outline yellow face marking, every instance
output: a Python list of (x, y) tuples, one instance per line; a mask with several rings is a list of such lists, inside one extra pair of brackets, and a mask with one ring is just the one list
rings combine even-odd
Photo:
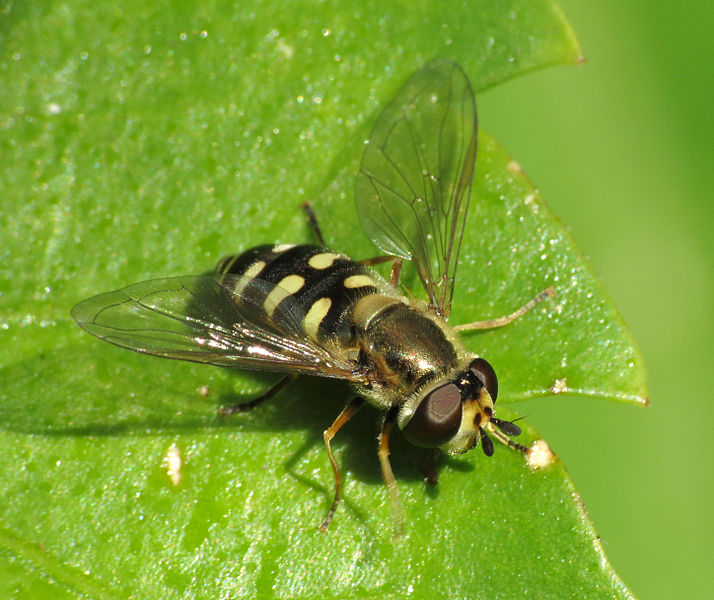
[(375, 283), (369, 276), (361, 274), (346, 277), (342, 284), (347, 288), (351, 288), (350, 289), (363, 287), (370, 286), (376, 287)]
[(256, 261), (248, 267), (239, 281), (233, 290), (233, 293), (238, 296), (240, 295), (253, 278), (257, 277), (267, 264), (263, 261)]
[(295, 244), (276, 244), (271, 250), (275, 253), (281, 253), (293, 248), (297, 245)]
[(341, 256), (333, 253), (326, 252), (324, 253), (320, 253), (313, 256), (308, 260), (308, 265), (313, 268), (317, 270), (323, 270), (331, 267), (335, 260)]
[(480, 427), (487, 428), (493, 413), (493, 403), (485, 388), (482, 388), (476, 398), (472, 398), (463, 403), (463, 412), (460, 428), (456, 435), (449, 441), (440, 448), (448, 454), (457, 454), (465, 452), (472, 448), (475, 440), (478, 438)]
[(306, 334), (311, 338), (316, 339), (318, 330), (321, 323), (331, 308), (332, 300), (326, 296), (313, 303), (303, 320), (303, 328)]
[(298, 275), (293, 274), (287, 276), (280, 281), (267, 296), (263, 305), (266, 312), (271, 318), (277, 306), (282, 300), (300, 290), (305, 284), (305, 279)]

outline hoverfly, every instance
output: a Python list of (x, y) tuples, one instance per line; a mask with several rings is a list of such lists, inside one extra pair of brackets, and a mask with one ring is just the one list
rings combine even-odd
[[(452, 327), (448, 323), (458, 258), (471, 192), (477, 145), (477, 122), (474, 95), (463, 69), (448, 59), (431, 60), (409, 78), (381, 114), (367, 142), (355, 186), (357, 212), (368, 235), (385, 256), (359, 262), (326, 248), (312, 211), (307, 211), (321, 245), (263, 245), (220, 260), (214, 274), (149, 280), (84, 300), (71, 309), (74, 320), (90, 334), (116, 345), (147, 354), (221, 366), (280, 372), (286, 375), (261, 398), (223, 410), (228, 414), (251, 408), (273, 396), (298, 375), (314, 375), (348, 380), (357, 393), (323, 434), (335, 481), (334, 501), (320, 527), (326, 531), (339, 503), (342, 478), (330, 444), (336, 433), (367, 402), (384, 411), (377, 452), (399, 530), (403, 518), (389, 458), (389, 435), (395, 423), (413, 445), (461, 454), (480, 443), (488, 457), (495, 451), (487, 432), (515, 449), (528, 450), (508, 437), (521, 434), (515, 423), (498, 419), (493, 412), (498, 390), (496, 373), (485, 359), (465, 351), (458, 338), (459, 331), (497, 327), (515, 320), (553, 292), (550, 288), (510, 315), (501, 318)], [(426, 291), (428, 303), (404, 295), (398, 288), (402, 260), (411, 260)], [(371, 265), (392, 260), (389, 282), (370, 269)]]

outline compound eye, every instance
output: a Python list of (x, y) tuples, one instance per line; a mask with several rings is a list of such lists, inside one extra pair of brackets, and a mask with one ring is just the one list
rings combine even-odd
[(422, 399), (409, 422), (404, 426), (402, 430), (406, 438), (415, 445), (423, 447), (438, 447), (451, 440), (460, 428), (462, 417), (461, 391), (455, 383), (447, 383), (432, 390)]
[(498, 391), (498, 384), (497, 377), (493, 368), (484, 358), (478, 358), (473, 360), (469, 366), (469, 370), (477, 376), (484, 385), (494, 403), (496, 402)]

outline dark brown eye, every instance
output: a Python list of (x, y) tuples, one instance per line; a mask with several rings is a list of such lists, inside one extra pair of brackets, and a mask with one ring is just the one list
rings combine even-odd
[(473, 360), (469, 366), (469, 370), (477, 376), (483, 384), (491, 397), (492, 401), (495, 403), (497, 398), (498, 390), (498, 384), (497, 377), (493, 368), (484, 358), (478, 358)]
[(411, 419), (403, 428), (403, 433), (408, 440), (415, 445), (423, 447), (438, 447), (450, 440), (459, 431), (462, 415), (461, 390), (453, 383), (447, 383), (436, 388), (427, 394), (420, 402)]

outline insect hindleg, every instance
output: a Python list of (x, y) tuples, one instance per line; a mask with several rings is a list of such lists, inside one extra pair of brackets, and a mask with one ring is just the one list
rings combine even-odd
[[(390, 283), (395, 287), (399, 285), (400, 276), (402, 264), (402, 258), (388, 255), (384, 255), (378, 257), (362, 260), (361, 263), (367, 266), (371, 266), (385, 262), (392, 261), (392, 265), (390, 273)], [(309, 223), (321, 246), (327, 246), (324, 238), (315, 213), (312, 208), (310, 202), (305, 202), (302, 207), (306, 214)]]
[(327, 531), (339, 503), (342, 480), (341, 474), (331, 448), (331, 441), (337, 433), (364, 404), (365, 400), (361, 397), (357, 397), (350, 402), (341, 412), (329, 428), (323, 432), (323, 436), (325, 444), (334, 474), (335, 482), (335, 496), (331, 507), (326, 517), (319, 527), (323, 531)]
[(306, 214), (308, 221), (314, 232), (321, 246), (326, 247), (326, 244), (317, 220), (317, 218), (309, 202), (305, 202), (302, 207)]
[(383, 423), (379, 437), (378, 456), (382, 472), (384, 482), (388, 490), (394, 523), (394, 531), (395, 537), (400, 537), (404, 530), (405, 517), (403, 507), (399, 498), (396, 482), (391, 466), (389, 458), (389, 435), (397, 419), (398, 413), (398, 406), (393, 406), (388, 413)]
[(264, 394), (248, 402), (236, 404), (231, 406), (221, 407), (220, 412), (221, 416), (226, 416), (240, 412), (244, 412), (250, 410), (273, 397), (280, 392), (283, 388), (296, 379), (296, 374), (288, 374), (283, 377), (272, 387)]
[(509, 324), (525, 314), (532, 309), (538, 304), (547, 298), (555, 296), (554, 288), (551, 286), (542, 291), (524, 305), (514, 312), (505, 316), (493, 319), (454, 326), (454, 330), (461, 332), (464, 331), (490, 329), (501, 327)]

